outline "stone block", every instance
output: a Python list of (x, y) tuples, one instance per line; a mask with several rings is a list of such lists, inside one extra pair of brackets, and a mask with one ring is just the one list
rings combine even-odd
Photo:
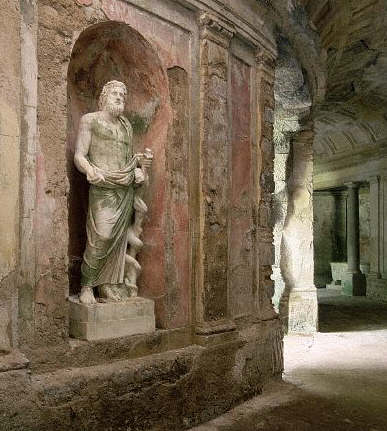
[(342, 286), (341, 281), (332, 281), (331, 283), (326, 285), (326, 288), (327, 290), (339, 293), (343, 292), (342, 291)]
[(347, 262), (332, 262), (330, 263), (332, 274), (332, 279), (335, 281), (343, 280), (344, 279), (344, 275), (347, 271), (347, 266), (348, 268)]
[[(347, 286), (349, 286), (348, 282), (350, 277), (349, 277), (347, 272), (348, 266), (347, 262), (332, 262), (330, 263), (332, 274), (332, 278), (333, 280), (331, 284), (327, 285), (327, 288), (337, 290), (342, 289), (334, 285), (340, 285), (344, 286), (344, 281), (348, 278)], [(369, 273), (370, 265), (367, 263), (361, 263), (360, 266), (361, 273), (365, 275)], [(360, 277), (361, 278), (364, 282), (364, 277)], [(357, 283), (360, 284), (359, 280)]]
[(288, 329), (288, 333), (306, 334), (310, 334), (317, 331), (318, 321), (318, 314), (317, 291), (313, 287), (310, 291), (291, 291), (289, 297), (289, 306)]
[(137, 334), (151, 333), (155, 330), (154, 300), (142, 298), (132, 298), (126, 302), (108, 303), (100, 303), (87, 305), (80, 303), (77, 296), (70, 297), (70, 336), (86, 340), (99, 340), (117, 338)]

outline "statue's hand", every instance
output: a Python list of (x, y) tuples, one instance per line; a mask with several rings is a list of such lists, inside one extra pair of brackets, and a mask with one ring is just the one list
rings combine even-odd
[(140, 184), (144, 183), (145, 179), (145, 175), (142, 169), (140, 168), (135, 168), (134, 172), (135, 178), (135, 184)]
[(87, 180), (92, 184), (97, 184), (101, 182), (105, 181), (103, 174), (96, 169), (91, 166), (87, 171)]
[(142, 169), (147, 169), (151, 167), (153, 160), (153, 158), (151, 158), (143, 157), (139, 162)]
[(145, 149), (145, 153), (138, 153), (134, 156), (137, 157), (137, 158), (139, 166), (144, 170), (145, 170), (151, 167), (153, 160), (153, 154), (150, 149)]

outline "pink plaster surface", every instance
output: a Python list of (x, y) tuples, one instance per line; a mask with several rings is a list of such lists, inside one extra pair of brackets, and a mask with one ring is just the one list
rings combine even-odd
[(167, 328), (167, 318), (164, 305), (164, 301), (166, 296), (165, 275), (165, 258), (164, 241), (165, 243), (164, 233), (161, 229), (149, 227), (144, 232), (143, 240), (145, 245), (139, 256), (139, 261), (143, 269), (138, 282), (140, 296), (145, 296), (155, 301), (156, 319), (156, 325), (160, 328)]
[(186, 229), (185, 231), (178, 231), (175, 233), (174, 250), (176, 269), (176, 275), (177, 287), (179, 294), (177, 298), (176, 297), (175, 311), (170, 318), (169, 327), (176, 328), (184, 326), (189, 323), (189, 306), (190, 300), (189, 296), (190, 274), (189, 270), (190, 262), (190, 255), (189, 251), (190, 247), (189, 233)]
[(232, 91), (232, 155), (231, 220), (229, 258), (230, 273), (229, 277), (230, 299), (231, 308), (234, 316), (248, 315), (252, 310), (253, 299), (252, 294), (252, 244), (251, 240), (252, 228), (252, 210), (251, 206), (252, 194), (252, 170), (250, 125), (251, 121), (250, 72), (250, 67), (234, 57), (232, 63), (231, 81)]
[(250, 67), (234, 57), (232, 69), (232, 98), (233, 102), (232, 115), (232, 204), (238, 206), (249, 206), (251, 197), (251, 159), (250, 114)]
[(140, 10), (124, 2), (108, 0), (102, 0), (102, 8), (109, 19), (127, 23), (139, 32), (154, 45), (165, 68), (169, 68), (175, 66), (179, 66), (189, 72), (190, 68), (190, 51), (189, 34), (161, 19), (142, 10)]

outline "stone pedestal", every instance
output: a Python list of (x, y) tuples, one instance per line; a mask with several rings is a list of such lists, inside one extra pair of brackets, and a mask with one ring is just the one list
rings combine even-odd
[(288, 332), (295, 334), (311, 334), (317, 331), (318, 323), (318, 306), (316, 289), (313, 285), (309, 291), (301, 291), (293, 290), (289, 293)]
[(332, 281), (331, 283), (326, 285), (327, 290), (335, 291), (338, 293), (342, 293), (343, 280), (344, 280), (348, 265), (347, 262), (331, 262), (330, 265), (331, 267)]
[(117, 338), (137, 334), (149, 333), (155, 331), (154, 301), (148, 299), (136, 297), (124, 302), (99, 303), (87, 305), (80, 303), (77, 296), (73, 296), (69, 298), (70, 304), (70, 336), (90, 341)]
[[(349, 264), (346, 262), (331, 262), (332, 282), (326, 285), (326, 288), (331, 291), (336, 291), (334, 292), (350, 295), (361, 296), (366, 293), (360, 293), (366, 288), (365, 285), (361, 287), (362, 284), (366, 283), (366, 277), (369, 272), (369, 264), (366, 263), (360, 264), (360, 269), (361, 273), (355, 282), (355, 290), (352, 285), (354, 278), (352, 277), (352, 273), (348, 273), (347, 269)], [(353, 292), (354, 291), (360, 292), (355, 295)], [(345, 282), (347, 279), (347, 287), (345, 287)], [(360, 290), (359, 287), (359, 282), (360, 284)]]
[(326, 285), (326, 289), (333, 292), (340, 293), (341, 295), (342, 291), (342, 285), (341, 280), (333, 280), (332, 282)]

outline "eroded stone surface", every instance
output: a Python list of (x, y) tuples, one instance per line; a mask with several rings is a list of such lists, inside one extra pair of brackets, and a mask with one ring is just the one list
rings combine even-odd
[(70, 321), (69, 332), (71, 336), (85, 340), (102, 340), (123, 337), (136, 334), (150, 333), (155, 331), (154, 301), (143, 298), (131, 298), (125, 301), (116, 303), (108, 303), (84, 304), (80, 303), (77, 297), (70, 297)]

